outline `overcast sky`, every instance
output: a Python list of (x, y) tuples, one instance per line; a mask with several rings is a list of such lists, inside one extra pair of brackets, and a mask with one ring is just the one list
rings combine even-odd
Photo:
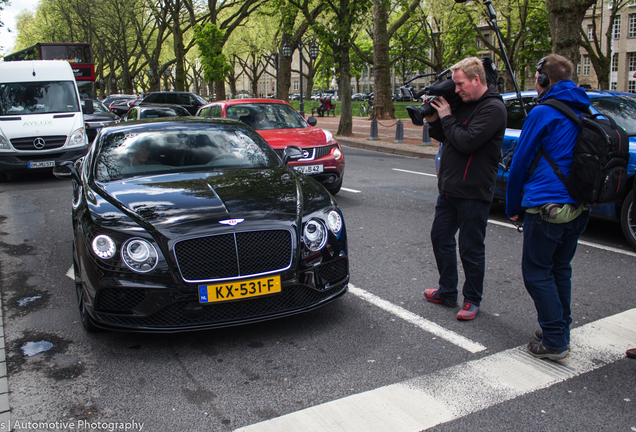
[(35, 12), (39, 0), (10, 0), (12, 5), (4, 5), (4, 9), (0, 13), (0, 21), (4, 22), (4, 27), (0, 28), (0, 44), (2, 48), (0, 51), (1, 54), (7, 54), (11, 52), (15, 42), (16, 33), (17, 31), (15, 27), (15, 18), (24, 9)]

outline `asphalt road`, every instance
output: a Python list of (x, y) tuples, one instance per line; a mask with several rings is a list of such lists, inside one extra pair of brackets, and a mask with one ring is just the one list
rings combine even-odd
[[(114, 333), (86, 334), (80, 325), (72, 281), (67, 274), (71, 266), (70, 183), (47, 176), (25, 176), (0, 186), (0, 277), (12, 421), (86, 425), (82, 430), (108, 430), (107, 425), (130, 424), (131, 430), (165, 431), (294, 430), (364, 430), (631, 431), (636, 430), (636, 361), (622, 357), (625, 347), (636, 343), (636, 327), (618, 332), (615, 317), (633, 317), (636, 301), (633, 294), (636, 253), (628, 248), (616, 224), (592, 221), (573, 262), (573, 328), (577, 331), (571, 358), (558, 365), (524, 357), (521, 348), (537, 327), (534, 308), (521, 280), (520, 259), (522, 236), (506, 222), (501, 205), (493, 205), (487, 236), (487, 271), (484, 302), (476, 321), (457, 322), (454, 310), (422, 301), (422, 290), (436, 286), (437, 272), (428, 237), (437, 193), (433, 160), (402, 157), (344, 147), (347, 163), (345, 182), (337, 198), (345, 216), (351, 254), (351, 292), (332, 304), (307, 314), (250, 326), (175, 335), (145, 335)], [(374, 414), (393, 403), (392, 413), (412, 408), (402, 390), (427, 389), (431, 396), (416, 404), (421, 417), (407, 428), (388, 416), (391, 428), (364, 425), (335, 427), (320, 422), (340, 412), (354, 419), (364, 402), (381, 400)], [(524, 391), (499, 388), (496, 396), (485, 387), (490, 380), (525, 378)], [(50, 350), (26, 357), (23, 349), (28, 342), (51, 342)], [(543, 367), (551, 378), (544, 385), (534, 369)], [(281, 427), (276, 419), (288, 419), (294, 427)], [(428, 421), (444, 411), (443, 421)]]

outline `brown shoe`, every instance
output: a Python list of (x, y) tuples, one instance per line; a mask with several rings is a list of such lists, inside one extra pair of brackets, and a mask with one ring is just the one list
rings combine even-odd
[(636, 358), (636, 348), (631, 348), (633, 349), (628, 349), (626, 352), (626, 356), (630, 358)]

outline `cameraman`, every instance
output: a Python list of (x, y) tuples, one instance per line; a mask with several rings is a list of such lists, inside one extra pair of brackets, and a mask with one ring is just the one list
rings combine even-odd
[(458, 274), (455, 236), (458, 230), (460, 256), (465, 274), (463, 290), (464, 301), (462, 309), (457, 314), (457, 320), (471, 320), (475, 318), (482, 298), (485, 267), (485, 237), (490, 204), (494, 195), (494, 188), (501, 148), (506, 126), (507, 112), (501, 96), (495, 87), (487, 84), (485, 71), (480, 59), (470, 56), (451, 67), (455, 90), (462, 101), (454, 110), (443, 97), (436, 98), (431, 104), (437, 112), (425, 118), (430, 126), (430, 136), (443, 143), (438, 178), (439, 194), (435, 210), (435, 215), (431, 230), (431, 239), (440, 277), (438, 289), (426, 289), (423, 295), (428, 301), (450, 307), (458, 307)]

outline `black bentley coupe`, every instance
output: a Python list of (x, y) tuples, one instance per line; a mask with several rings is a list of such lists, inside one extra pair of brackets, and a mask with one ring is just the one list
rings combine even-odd
[(57, 178), (70, 178), (72, 183), (73, 266), (78, 303), (83, 325), (88, 332), (103, 329), (149, 332), (174, 332), (236, 325), (280, 317), (311, 310), (339, 297), (347, 291), (349, 268), (346, 232), (342, 213), (334, 198), (314, 179), (289, 168), (286, 163), (304, 157), (299, 147), (287, 147), (282, 158), (254, 131), (239, 121), (195, 117), (145, 120), (114, 125), (102, 129), (85, 157), (75, 162), (65, 162), (53, 169)]

